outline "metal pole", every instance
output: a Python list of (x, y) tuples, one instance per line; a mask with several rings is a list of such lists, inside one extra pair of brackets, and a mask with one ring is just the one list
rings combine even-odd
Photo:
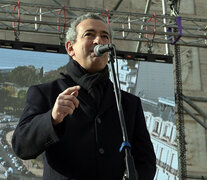
[(183, 108), (185, 112), (186, 110), (187, 115), (188, 114), (196, 121), (203, 127), (204, 127), (206, 131), (207, 129), (207, 124), (206, 124), (203, 122), (192, 113), (189, 109), (184, 106)]
[(116, 11), (122, 2), (124, 0), (119, 0), (113, 9), (115, 11)]
[[(166, 8), (167, 4), (165, 0), (162, 0), (163, 15), (165, 16), (166, 14)], [(165, 45), (166, 53), (166, 55), (170, 55), (170, 46), (167, 42)], [(165, 26), (167, 23), (167, 22), (166, 18), (163, 18), (164, 27), (164, 31), (166, 34), (167, 31), (167, 27)], [(166, 36), (165, 34), (165, 40), (168, 40), (167, 34)]]
[(201, 176), (191, 175), (187, 175), (186, 178), (191, 179), (198, 179), (207, 180), (207, 176)]
[[(147, 2), (145, 8), (144, 14), (147, 14), (149, 12), (151, 0), (147, 0)], [(139, 41), (138, 42), (136, 48), (136, 52), (140, 52), (141, 47), (141, 43), (143, 42)], [(146, 18), (143, 18), (143, 25), (141, 25), (141, 30), (143, 30), (145, 26), (144, 23), (146, 22)], [(142, 33), (140, 33), (139, 36), (139, 38), (142, 38)]]
[(189, 100), (191, 99), (186, 98), (188, 97), (182, 96), (182, 99), (194, 109), (201, 115), (206, 119), (207, 119), (207, 113), (201, 109), (195, 104), (191, 101)]
[(196, 97), (190, 96), (186, 96), (184, 97), (188, 98), (193, 101), (203, 102), (207, 102), (207, 98), (203, 97)]

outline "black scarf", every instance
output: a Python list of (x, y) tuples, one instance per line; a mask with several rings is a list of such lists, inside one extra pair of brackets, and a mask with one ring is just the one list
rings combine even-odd
[(71, 58), (68, 64), (67, 65), (67, 74), (72, 78), (74, 82), (81, 86), (83, 88), (90, 94), (94, 101), (96, 106), (99, 106), (103, 97), (104, 93), (104, 88), (106, 85), (109, 79), (109, 75), (108, 66), (105, 67), (102, 71), (92, 74), (88, 73), (79, 63)]

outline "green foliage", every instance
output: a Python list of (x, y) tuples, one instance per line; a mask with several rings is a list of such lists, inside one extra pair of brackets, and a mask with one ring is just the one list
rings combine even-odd
[(5, 75), (3, 74), (5, 73), (0, 72), (0, 83), (2, 83), (6, 81), (8, 81), (8, 77)]
[(43, 67), (41, 67), (39, 75), (39, 76), (40, 81), (43, 77), (44, 73)]
[(20, 90), (18, 93), (17, 97), (21, 99), (24, 99), (26, 95), (26, 91), (24, 90)]
[(0, 88), (0, 101), (1, 99), (0, 106), (0, 112), (5, 112), (9, 114), (13, 115), (19, 118), (22, 113), (23, 109), (25, 105), (26, 95), (27, 90), (20, 87), (28, 87), (34, 84), (40, 83), (44, 83), (50, 81), (60, 78), (60, 72), (66, 73), (66, 66), (61, 67), (56, 70), (48, 72), (44, 74), (43, 67), (38, 71), (34, 66), (18, 66), (9, 73), (7, 78), (11, 82), (5, 82), (5, 77), (2, 83), (4, 87)]
[[(11, 88), (5, 87), (7, 88), (1, 88), (0, 91), (0, 97), (1, 101), (0, 106), (0, 112), (5, 112), (9, 114), (14, 115), (17, 117), (19, 117), (21, 115), (23, 108), (25, 104), (25, 99), (26, 91), (24, 90), (20, 90), (19, 92), (15, 91), (15, 93), (13, 91), (15, 90), (13, 87), (12, 94), (11, 93)], [(17, 94), (17, 97), (11, 96), (14, 94)]]
[(45, 73), (44, 77), (39, 81), (42, 83), (43, 83), (47, 82), (52, 81), (61, 77), (60, 74), (61, 72), (64, 73), (66, 72), (66, 66), (67, 65), (63, 66), (54, 71), (50, 71), (46, 73)]
[(38, 74), (34, 66), (18, 66), (9, 73), (9, 78), (11, 82), (16, 84), (20, 86), (30, 86), (37, 83), (38, 81)]

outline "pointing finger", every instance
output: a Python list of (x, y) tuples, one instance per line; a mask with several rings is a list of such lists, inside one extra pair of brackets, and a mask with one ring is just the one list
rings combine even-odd
[(71, 93), (75, 92), (79, 90), (80, 90), (80, 86), (72, 86), (74, 87), (70, 87), (65, 90), (60, 94), (65, 95), (71, 95)]
[(74, 91), (70, 94), (76, 97), (78, 96), (78, 91)]

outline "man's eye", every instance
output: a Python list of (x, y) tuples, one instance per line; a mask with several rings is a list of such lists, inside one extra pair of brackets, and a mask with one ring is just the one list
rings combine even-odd
[(104, 35), (103, 34), (102, 39), (107, 40), (109, 40), (109, 36), (108, 35)]
[(93, 34), (91, 33), (86, 33), (85, 36), (93, 36)]
[(101, 36), (106, 39), (109, 39), (109, 37), (110, 36), (106, 35)]

